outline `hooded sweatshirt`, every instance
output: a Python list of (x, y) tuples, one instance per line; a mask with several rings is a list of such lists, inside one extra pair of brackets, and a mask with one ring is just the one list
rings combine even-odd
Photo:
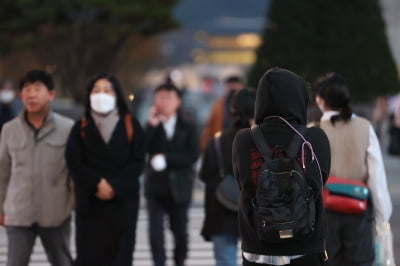
[[(234, 172), (241, 189), (241, 194), (239, 214), (239, 229), (242, 240), (242, 250), (247, 253), (274, 256), (288, 256), (320, 253), (324, 252), (325, 228), (325, 222), (321, 196), (322, 188), (328, 176), (330, 168), (330, 151), (329, 142), (324, 132), (319, 128), (308, 128), (304, 136), (311, 144), (319, 164), (322, 175), (322, 180), (316, 161), (311, 161), (311, 151), (306, 148), (305, 176), (308, 183), (312, 188), (316, 197), (316, 217), (315, 231), (307, 237), (281, 243), (271, 243), (263, 241), (257, 239), (253, 215), (252, 200), (255, 195), (260, 169), (264, 160), (258, 151), (248, 129), (243, 129), (236, 135), (233, 145), (233, 164)], [(285, 119), (296, 128), (306, 125), (308, 94), (304, 80), (295, 74), (285, 69), (274, 68), (267, 71), (260, 80), (257, 92), (255, 107), (255, 122), (259, 125), (268, 144), (272, 149), (274, 154), (277, 151), (284, 151), (288, 146), (294, 134), (293, 130), (278, 118), (266, 118), (270, 116), (279, 116)], [(299, 151), (298, 157), (302, 156)]]

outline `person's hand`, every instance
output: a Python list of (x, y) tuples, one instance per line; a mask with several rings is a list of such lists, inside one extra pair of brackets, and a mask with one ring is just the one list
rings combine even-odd
[(152, 106), (149, 112), (149, 116), (148, 120), (149, 124), (153, 127), (155, 127), (159, 125), (161, 121), (156, 106)]
[(96, 197), (102, 200), (111, 200), (115, 195), (115, 193), (112, 187), (107, 181), (106, 179), (102, 178), (98, 184), (97, 187)]
[(4, 226), (5, 224), (5, 215), (4, 214), (0, 214), (0, 226)]

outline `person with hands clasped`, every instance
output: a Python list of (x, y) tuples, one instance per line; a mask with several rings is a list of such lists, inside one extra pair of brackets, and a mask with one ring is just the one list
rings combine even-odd
[(76, 234), (77, 256), (75, 265), (80, 266), (94, 265), (115, 266), (131, 265), (135, 239), (135, 232), (139, 203), (139, 179), (144, 163), (144, 136), (140, 125), (136, 119), (131, 116), (124, 101), (122, 91), (118, 81), (115, 77), (107, 74), (101, 74), (90, 80), (87, 89), (85, 117), (75, 123), (68, 140), (66, 151), (67, 164), (75, 183), (76, 197)]
[(145, 133), (147, 143), (146, 147), (149, 155), (149, 162), (146, 168), (145, 189), (146, 200), (149, 218), (149, 233), (151, 249), (155, 266), (165, 266), (166, 258), (164, 243), (164, 215), (168, 215), (170, 227), (175, 241), (174, 258), (175, 266), (183, 266), (188, 252), (187, 214), (192, 194), (193, 174), (192, 168), (199, 154), (198, 138), (193, 124), (185, 120), (177, 113), (181, 103), (181, 92), (171, 84), (163, 84), (155, 89), (155, 105), (151, 108)]

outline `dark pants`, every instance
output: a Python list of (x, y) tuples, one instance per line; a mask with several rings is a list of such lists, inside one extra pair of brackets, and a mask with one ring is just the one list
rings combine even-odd
[(174, 261), (176, 266), (183, 266), (188, 252), (188, 241), (187, 226), (188, 218), (187, 213), (189, 204), (176, 204), (171, 197), (155, 197), (147, 195), (147, 206), (149, 218), (149, 232), (151, 249), (155, 266), (165, 266), (166, 258), (164, 243), (164, 214), (168, 215), (170, 228), (173, 235), (175, 244), (174, 253)]
[(102, 266), (115, 266), (115, 261), (120, 248), (123, 234), (123, 228), (121, 218), (116, 215), (113, 215), (106, 212), (103, 218), (97, 217), (93, 219), (87, 217), (83, 217), (77, 213), (76, 218), (76, 247), (77, 257), (75, 262), (75, 266), (87, 266), (91, 265)]
[(41, 227), (35, 224), (29, 227), (25, 227), (7, 226), (6, 229), (8, 239), (8, 243), (7, 266), (28, 266), (30, 258), (37, 235), (40, 238), (51, 266), (72, 266), (72, 259), (69, 248), (70, 242), (70, 235), (71, 221), (69, 217), (64, 223), (57, 227)]
[(126, 210), (126, 215), (128, 224), (126, 229), (123, 234), (121, 246), (118, 253), (116, 261), (113, 265), (122, 266), (132, 266), (133, 257), (133, 253), (135, 248), (136, 232), (136, 228), (138, 216), (139, 204), (139, 198), (137, 198), (128, 202)]
[(373, 264), (374, 260), (374, 252), (373, 231), (374, 227), (372, 211), (373, 210), (369, 209), (361, 216), (343, 214), (335, 212), (327, 211), (328, 234), (327, 239), (327, 248), (329, 259), (325, 265), (332, 266), (350, 265), (355, 266), (369, 266)]
[[(291, 260), (289, 265), (304, 266), (319, 266), (323, 265), (323, 261), (322, 254), (311, 254), (313, 255), (308, 255), (295, 259)], [(267, 266), (271, 264), (260, 264), (247, 261), (243, 258), (243, 266)]]

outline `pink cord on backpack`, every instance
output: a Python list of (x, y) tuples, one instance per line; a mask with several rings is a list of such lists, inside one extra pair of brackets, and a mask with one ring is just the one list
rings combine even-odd
[(269, 116), (265, 118), (277, 118), (283, 121), (299, 136), (300, 136), (303, 141), (301, 148), (302, 159), (302, 163), (303, 171), (305, 168), (305, 148), (304, 150), (305, 145), (307, 145), (311, 152), (311, 160), (313, 161), (315, 160), (317, 164), (320, 175), (321, 181), (321, 192), (323, 188), (323, 180), (322, 173), (318, 159), (315, 154), (313, 150), (312, 144), (304, 138), (304, 136), (294, 127), (286, 120), (283, 117), (279, 116)]

